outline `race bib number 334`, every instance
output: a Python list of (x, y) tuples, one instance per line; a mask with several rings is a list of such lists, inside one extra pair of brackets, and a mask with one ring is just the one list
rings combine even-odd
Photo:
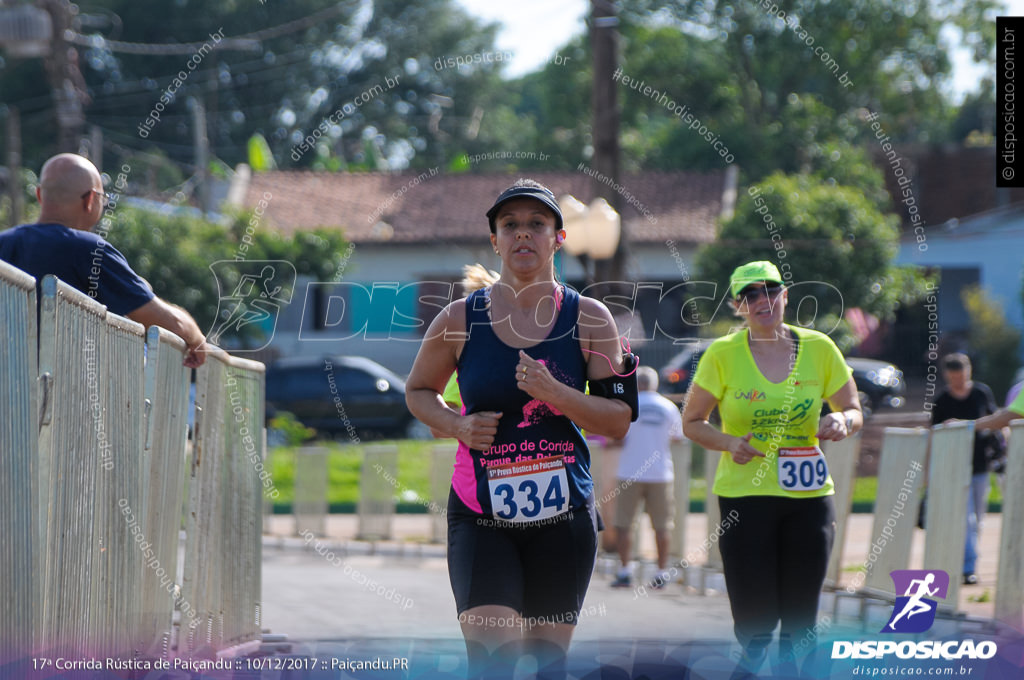
[(780, 487), (788, 491), (811, 491), (821, 489), (829, 478), (829, 472), (823, 452), (816, 446), (810, 447), (780, 448), (778, 454), (778, 478)]
[(490, 497), (494, 517), (507, 522), (520, 523), (536, 521), (557, 516), (567, 511), (569, 503), (567, 478), (562, 455), (511, 463), (487, 468)]

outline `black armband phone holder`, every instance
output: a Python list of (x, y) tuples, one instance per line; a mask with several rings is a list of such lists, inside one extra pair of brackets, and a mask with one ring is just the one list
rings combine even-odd
[(638, 389), (636, 371), (638, 360), (636, 355), (627, 352), (623, 354), (623, 361), (625, 369), (623, 375), (613, 375), (603, 379), (589, 381), (590, 394), (601, 397), (623, 401), (631, 407), (631, 422), (635, 422), (638, 418)]

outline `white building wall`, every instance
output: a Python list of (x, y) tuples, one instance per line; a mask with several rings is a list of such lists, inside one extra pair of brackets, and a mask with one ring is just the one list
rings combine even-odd
[[(431, 247), (398, 245), (357, 245), (343, 273), (342, 281), (367, 285), (375, 283), (395, 282), (401, 284), (438, 278), (460, 279), (462, 275), (462, 266), (468, 263), (480, 263), (490, 269), (499, 270), (500, 262), (489, 245), (479, 245)], [(420, 345), (420, 338), (363, 336), (346, 339), (331, 339), (330, 333), (319, 333), (312, 330), (312, 303), (307, 294), (309, 280), (299, 278), (292, 303), (282, 310), (272, 344), (281, 356), (355, 355), (368, 357), (403, 375), (408, 373)], [(680, 281), (693, 276), (694, 248), (658, 244), (632, 246), (629, 266), (637, 281)], [(563, 260), (561, 279), (583, 279), (583, 270), (577, 258), (569, 256)], [(452, 296), (461, 296), (461, 288), (456, 286)]]
[(900, 264), (912, 264), (924, 267), (977, 267), (980, 271), (980, 284), (992, 298), (1001, 303), (1008, 321), (1016, 328), (1024, 330), (1024, 312), (1021, 301), (1022, 281), (1022, 264), (1024, 260), (1024, 219), (1017, 218), (1010, 223), (987, 231), (973, 230), (969, 233), (930, 233), (921, 245), (912, 237), (903, 241), (896, 262)]

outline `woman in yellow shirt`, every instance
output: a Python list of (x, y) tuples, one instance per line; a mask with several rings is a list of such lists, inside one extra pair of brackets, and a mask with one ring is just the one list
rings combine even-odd
[[(730, 280), (731, 305), (746, 327), (711, 343), (697, 367), (683, 416), (685, 436), (709, 450), (723, 452), (712, 488), (718, 496), (722, 515), (735, 518), (719, 541), (736, 636), (744, 650), (744, 665), (753, 672), (761, 665), (777, 625), (781, 624), (779, 646), (782, 659), (793, 659), (793, 642), (807, 634), (814, 625), (834, 534), (833, 484), (819, 440), (841, 440), (857, 431), (863, 422), (852, 374), (832, 340), (822, 333), (783, 323), (789, 295), (776, 266), (762, 260), (737, 267)], [(721, 417), (721, 430), (707, 420), (717, 406)], [(819, 419), (822, 399), (827, 399), (833, 411)]]

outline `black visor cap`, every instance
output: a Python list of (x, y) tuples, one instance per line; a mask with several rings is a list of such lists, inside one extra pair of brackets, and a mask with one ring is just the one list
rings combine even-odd
[(532, 198), (546, 205), (554, 213), (556, 222), (556, 231), (561, 230), (563, 226), (562, 213), (552, 192), (542, 189), (531, 187), (514, 187), (504, 191), (486, 213), (492, 234), (496, 232), (496, 217), (501, 205), (510, 200), (518, 198)]

